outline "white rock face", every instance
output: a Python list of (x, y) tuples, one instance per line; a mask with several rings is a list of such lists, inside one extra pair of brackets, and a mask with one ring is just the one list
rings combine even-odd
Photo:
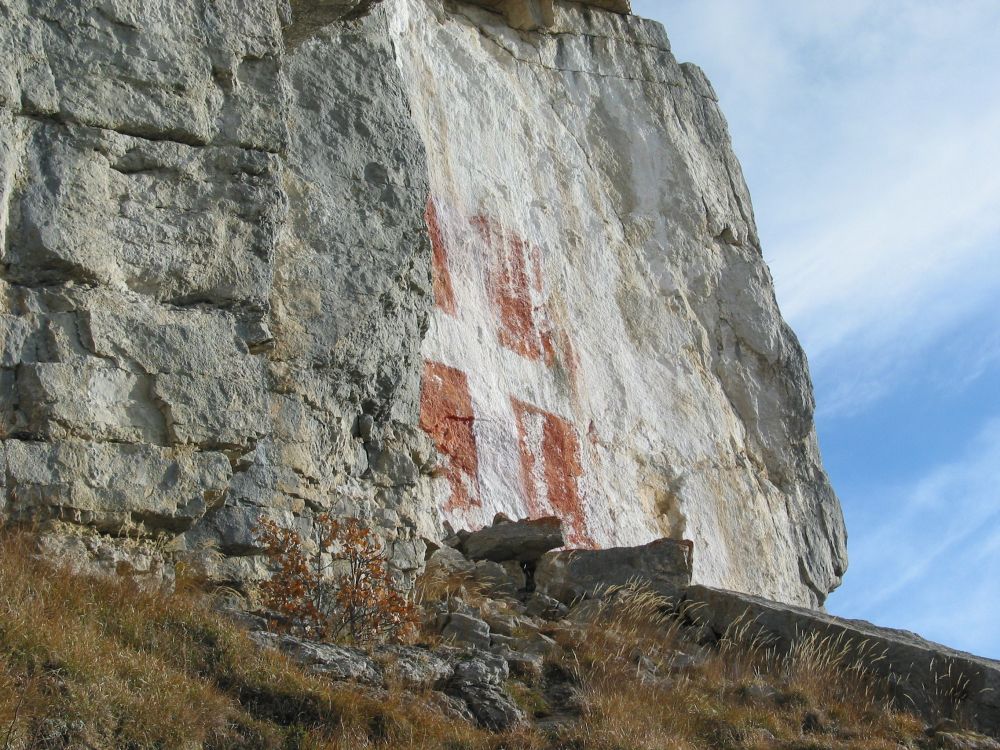
[(750, 201), (713, 92), (699, 68), (676, 64), (659, 24), (557, 2), (554, 25), (544, 33), (516, 32), (495, 15), (470, 6), (449, 14), (439, 1), (397, 0), (391, 7), (401, 69), (428, 155), (436, 304), (424, 345), (423, 423), (449, 458), (447, 480), (437, 483), (438, 502), (453, 525), (475, 528), (488, 524), (497, 511), (515, 517), (558, 514), (568, 523), (570, 543), (588, 546), (637, 545), (665, 535), (693, 539), (695, 580), (815, 606), (839, 581), (845, 565), (845, 534), (839, 507), (821, 466), (813, 429), (811, 389), (802, 350), (780, 316), (757, 240)]
[[(780, 317), (756, 238), (750, 202), (711, 87), (697, 68), (676, 64), (661, 27), (628, 15), (627, 1), (482, 0), (473, 4), (425, 0), (0, 0), (0, 514), (69, 541), (49, 546), (118, 561), (138, 535), (218, 580), (241, 584), (264, 573), (251, 529), (262, 514), (309, 532), (315, 512), (361, 515), (381, 530), (397, 569), (415, 571), (446, 519), (456, 526), (483, 527), (499, 510), (512, 517), (559, 514), (576, 546), (640, 544), (665, 535), (694, 540), (694, 580), (809, 605), (820, 604), (846, 567), (843, 520), (816, 450), (809, 380), (802, 352)], [(165, 570), (145, 552), (133, 569)]]

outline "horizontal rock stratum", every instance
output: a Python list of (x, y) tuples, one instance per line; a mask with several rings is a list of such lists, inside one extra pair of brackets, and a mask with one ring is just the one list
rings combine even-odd
[[(307, 532), (318, 511), (360, 516), (380, 528), (397, 568), (412, 572), (445, 528), (482, 528), (500, 511), (512, 518), (559, 516), (574, 547), (643, 545), (663, 536), (693, 541), (693, 580), (808, 606), (820, 605), (846, 569), (844, 522), (815, 445), (810, 382), (802, 349), (780, 316), (755, 229), (750, 200), (712, 88), (699, 68), (676, 63), (661, 25), (630, 16), (627, 2), (356, 0), (2, 0), (0, 8), (0, 493), (5, 518), (40, 526), (51, 548), (110, 569), (157, 573), (180, 559), (217, 581), (248, 582), (264, 574), (252, 528), (262, 513)], [(138, 555), (135, 540), (156, 541)]]

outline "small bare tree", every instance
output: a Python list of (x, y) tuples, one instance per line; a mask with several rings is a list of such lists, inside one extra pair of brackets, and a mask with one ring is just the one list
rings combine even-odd
[[(335, 519), (327, 513), (315, 518), (315, 549), (306, 551), (300, 534), (269, 519), (260, 519), (254, 532), (266, 553), (277, 565), (276, 574), (262, 585), (265, 606), (273, 612), (272, 624), (280, 629), (294, 630), (313, 638), (331, 640), (346, 638), (359, 644), (403, 639), (414, 630), (419, 620), (415, 607), (394, 585), (382, 545), (372, 531), (358, 518)], [(347, 569), (338, 575), (337, 568)]]

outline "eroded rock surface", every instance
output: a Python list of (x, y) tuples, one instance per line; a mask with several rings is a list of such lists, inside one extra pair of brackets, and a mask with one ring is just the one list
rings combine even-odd
[[(815, 447), (809, 379), (801, 350), (779, 315), (756, 235), (750, 202), (712, 89), (698, 68), (676, 63), (661, 26), (630, 16), (625, 1), (484, 0), (474, 4), (436, 0), (300, 0), (252, 3), (228, 0), (0, 0), (0, 332), (0, 490), (4, 517), (79, 541), (61, 548), (100, 550), (108, 562), (145, 541), (143, 570), (181, 559), (214, 580), (242, 583), (265, 574), (252, 529), (262, 514), (308, 534), (318, 512), (361, 516), (380, 530), (396, 569), (409, 573), (424, 563), (424, 538), (440, 541), (445, 527), (480, 529), (500, 511), (514, 518), (559, 516), (571, 547), (641, 545), (664, 536), (694, 541), (694, 579), (807, 605), (820, 604), (846, 567), (843, 520)], [(482, 566), (484, 581), (512, 573)]]
[(72, 526), (121, 540), (158, 538), (155, 548), (222, 581), (243, 582), (264, 573), (252, 529), (262, 514), (308, 534), (313, 514), (326, 510), (368, 519), (384, 536), (397, 569), (413, 570), (423, 561), (423, 538), (436, 536), (437, 520), (428, 489), (432, 442), (417, 429), (421, 337), (430, 301), (430, 248), (422, 215), (428, 190), (423, 145), (411, 119), (383, 13), (328, 28), (289, 51), (281, 34), (290, 17), (280, 3), (154, 2), (63, 2), (1, 3), (0, 47), (8, 64), (0, 94), (0, 331), (3, 343), (0, 437), (3, 441), (5, 516), (61, 532)]

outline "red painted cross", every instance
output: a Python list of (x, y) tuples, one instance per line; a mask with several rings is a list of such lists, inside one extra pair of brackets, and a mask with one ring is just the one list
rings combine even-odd
[(437, 309), (428, 338), (421, 398), (421, 427), (431, 435), (444, 459), (451, 494), (441, 505), (446, 518), (460, 526), (477, 527), (488, 523), (496, 511), (521, 516), (559, 515), (567, 526), (569, 542), (575, 546), (594, 546), (588, 530), (579, 433), (571, 421), (535, 404), (540, 397), (560, 411), (571, 411), (565, 392), (575, 393), (576, 358), (567, 333), (554, 323), (545, 293), (540, 250), (493, 220), (480, 215), (468, 220), (431, 201), (426, 214), (433, 252), (434, 289)]

